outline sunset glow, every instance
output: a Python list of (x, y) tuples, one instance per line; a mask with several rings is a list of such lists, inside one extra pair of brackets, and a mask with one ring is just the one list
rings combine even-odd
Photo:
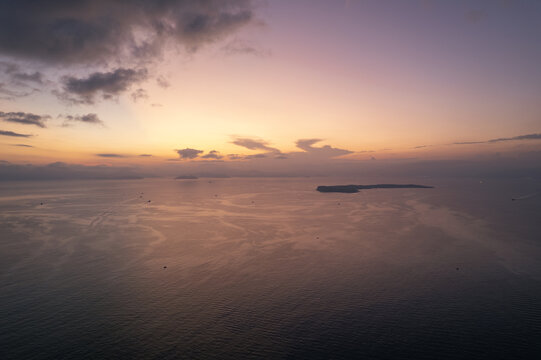
[[(224, 11), (251, 14), (232, 21), (231, 27), (203, 29), (201, 35), (193, 37), (170, 35), (166, 41), (156, 43), (154, 51), (139, 59), (130, 54), (129, 36), (151, 39), (155, 35), (151, 27), (136, 29), (127, 19), (123, 44), (111, 38), (110, 43), (123, 51), (115, 54), (101, 48), (90, 58), (81, 55), (83, 50), (46, 48), (29, 51), (6, 43), (0, 44), (2, 87), (0, 129), (23, 135), (15, 137), (3, 132), (0, 145), (3, 160), (12, 163), (46, 164), (56, 162), (87, 165), (109, 165), (130, 164), (141, 168), (167, 166), (178, 156), (174, 150), (189, 148), (203, 151), (197, 157), (180, 159), (179, 169), (187, 162), (209, 161), (232, 162), (259, 162), (248, 155), (267, 154), (262, 148), (251, 149), (233, 144), (236, 138), (256, 139), (284, 154), (306, 151), (295, 146), (298, 139), (322, 139), (316, 146), (328, 145), (349, 151), (347, 155), (326, 154), (326, 159), (453, 159), (483, 155), (540, 151), (541, 79), (537, 69), (541, 56), (537, 40), (541, 34), (537, 15), (540, 9), (536, 2), (455, 2), (299, 1), (241, 2), (224, 5)], [(42, 116), (41, 127), (10, 117), (10, 112)], [(462, 145), (457, 142), (480, 142), (532, 134), (537, 136), (505, 142)], [(50, 10), (39, 20), (44, 26), (62, 16)], [(94, 113), (99, 122), (82, 122), (79, 117)], [(53, 52), (73, 51), (67, 58), (49, 56)], [(201, 158), (214, 150), (218, 158)], [(261, 166), (272, 173), (274, 165), (270, 163)], [(35, 34), (28, 31), (28, 42)], [(106, 157), (97, 154), (118, 155)]]

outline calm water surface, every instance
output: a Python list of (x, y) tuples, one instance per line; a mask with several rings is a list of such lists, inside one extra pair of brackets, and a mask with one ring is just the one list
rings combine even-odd
[(383, 189), (362, 191), (358, 194), (320, 193), (313, 191), (317, 185), (378, 182), (383, 179), (231, 179), (32, 182), (0, 182), (0, 359), (65, 359), (284, 358), (465, 359), (476, 358), (499, 359), (539, 358), (541, 351), (541, 195), (513, 202), (510, 198), (540, 191), (541, 183), (533, 180), (417, 180), (420, 184), (435, 185), (435, 189)]

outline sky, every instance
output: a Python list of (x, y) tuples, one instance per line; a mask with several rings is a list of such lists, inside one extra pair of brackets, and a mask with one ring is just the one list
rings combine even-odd
[(346, 174), (404, 169), (407, 164), (412, 174), (421, 167), (426, 174), (437, 173), (460, 162), (472, 164), (460, 171), (476, 174), (479, 167), (522, 175), (540, 174), (541, 144), (541, 2), (532, 0), (442, 1), (316, 0), (160, 0), (100, 0), (66, 1), (3, 0), (0, 4), (0, 179), (90, 176), (171, 176), (177, 174), (259, 176)]

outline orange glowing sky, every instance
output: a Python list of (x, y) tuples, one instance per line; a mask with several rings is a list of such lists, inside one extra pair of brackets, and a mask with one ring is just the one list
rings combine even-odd
[[(75, 54), (70, 63), (47, 57), (48, 52), (26, 51), (0, 38), (0, 84), (0, 130), (5, 132), (0, 138), (1, 160), (16, 163), (44, 164), (57, 161), (90, 165), (103, 164), (157, 164), (180, 158), (176, 151), (187, 148), (203, 151), (195, 157), (183, 161), (202, 161), (201, 157), (215, 149), (223, 161), (257, 161), (226, 155), (287, 154), (304, 151), (295, 145), (299, 139), (323, 139), (312, 146), (349, 150), (349, 155), (318, 152), (328, 158), (357, 159), (456, 158), (488, 153), (540, 151), (541, 145), (541, 64), (541, 3), (533, 1), (465, 1), (449, 2), (427, 1), (352, 1), (233, 1), (223, 10), (219, 2), (211, 2), (217, 9), (193, 7), (198, 11), (250, 14), (229, 27), (221, 26), (193, 38), (172, 36), (164, 41), (155, 57), (140, 59), (133, 57), (111, 59), (109, 53), (89, 62)], [(93, 73), (108, 74), (120, 68), (145, 69), (145, 77), (134, 81), (106, 100), (97, 86), (91, 102), (80, 104), (65, 98), (81, 94), (67, 92), (67, 77), (88, 81)], [(84, 1), (79, 9), (54, 9), (44, 15), (29, 14), (44, 23), (72, 16), (85, 9)], [(16, 112), (46, 116), (43, 127), (8, 119)], [(103, 123), (65, 122), (66, 115), (79, 116), (95, 113)], [(250, 149), (232, 143), (239, 138), (253, 139), (277, 151), (260, 148)], [(97, 1), (96, 10), (110, 11), (106, 2)], [(21, 40), (31, 44), (36, 34), (31, 33)], [(29, 75), (40, 73), (40, 81), (29, 80)], [(143, 89), (139, 98), (132, 97), (138, 89)], [(454, 144), (458, 142), (484, 142), (475, 144)], [(127, 22), (126, 31), (134, 31)], [(31, 136), (16, 137), (12, 133)]]

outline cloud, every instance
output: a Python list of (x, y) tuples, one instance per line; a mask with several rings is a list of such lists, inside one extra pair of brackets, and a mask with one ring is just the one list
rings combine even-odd
[(12, 74), (18, 71), (19, 69), (19, 65), (16, 65), (18, 64), (12, 62), (0, 61), (0, 72), (7, 74)]
[(12, 146), (21, 147), (32, 148), (35, 146), (24, 144), (12, 144)]
[(141, 99), (145, 100), (149, 98), (149, 97), (146, 91), (142, 88), (138, 88), (138, 89), (133, 92), (132, 91), (131, 97), (134, 102), (136, 102)]
[(76, 104), (94, 104), (96, 96), (101, 95), (101, 99), (110, 99), (115, 98), (122, 93), (130, 89), (132, 85), (142, 82), (147, 78), (147, 69), (116, 68), (118, 69), (108, 72), (95, 72), (84, 78), (66, 77), (63, 80), (63, 92), (56, 93), (60, 99)]
[(265, 57), (270, 56), (270, 51), (261, 49), (247, 41), (238, 39), (234, 39), (221, 48), (222, 52), (223, 52), (227, 55), (235, 55), (242, 54), (251, 55), (259, 57)]
[(78, 122), (90, 124), (94, 124), (104, 126), (104, 122), (99, 118), (97, 114), (93, 113), (88, 113), (90, 114), (73, 116), (71, 115), (63, 116), (65, 119), (63, 126), (69, 126), (69, 123)]
[(492, 139), (485, 141), (475, 141), (459, 142), (455, 142), (451, 144), (453, 145), (467, 145), (474, 144), (493, 143), (509, 141), (530, 140), (541, 140), (541, 134), (537, 133), (533, 133), (535, 134), (529, 134), (516, 136), (512, 137), (498, 138)]
[(541, 138), (541, 134), (529, 134), (512, 137), (504, 138), (499, 138), (488, 140), (489, 143), (506, 141), (523, 140), (540, 140)]
[(466, 142), (456, 142), (451, 145), (465, 145), (478, 144), (487, 143), (487, 141), (470, 141)]
[(150, 154), (141, 154), (137, 156), (141, 157), (152, 157), (152, 155)]
[(0, 95), (0, 99), (11, 100), (18, 98), (25, 97), (41, 90), (34, 87), (36, 85), (43, 85), (44, 81), (42, 73), (37, 71), (32, 73), (21, 72), (18, 64), (10, 62), (0, 61)]
[(30, 125), (34, 125), (45, 129), (45, 121), (51, 117), (47, 115), (43, 116), (30, 113), (20, 112), (0, 112), (0, 119), (4, 121), (23, 124)]
[(248, 138), (235, 138), (235, 139), (232, 143), (239, 146), (244, 147), (250, 150), (262, 150), (270, 152), (276, 152), (280, 153), (280, 150), (277, 149), (272, 147), (268, 146), (268, 142), (267, 142), (263, 140)]
[(157, 83), (160, 87), (165, 89), (171, 86), (169, 81), (164, 77), (162, 76), (158, 76), (156, 80)]
[(0, 96), (0, 99), (9, 100), (14, 100), (15, 98), (19, 98), (28, 96), (34, 93), (38, 89), (34, 89), (27, 91), (20, 89), (20, 87), (15, 90), (14, 91), (14, 86), (10, 86), (7, 89), (4, 83), (0, 83), (0, 95), (4, 95), (5, 96)]
[(11, 80), (20, 84), (26, 82), (32, 82), (40, 84), (43, 84), (43, 74), (37, 71), (32, 73), (21, 72), (18, 64), (10, 62), (0, 61), (0, 72), (8, 75)]
[(223, 157), (220, 153), (215, 150), (213, 150), (208, 153), (202, 156), (201, 157), (201, 158), (206, 159), (214, 159), (218, 160), (223, 158)]
[(323, 140), (321, 139), (300, 139), (296, 142), (296, 146), (301, 149), (308, 153), (326, 157), (335, 157), (350, 154), (354, 152), (344, 149), (334, 148), (328, 145), (325, 145), (321, 147), (314, 147), (313, 145)]
[(57, 65), (64, 64), (87, 64), (106, 63), (113, 60), (122, 61), (139, 60), (158, 57), (167, 43), (182, 47), (190, 51), (194, 51), (206, 44), (213, 42), (231, 34), (254, 20), (254, 6), (251, 0), (140, 0), (136, 1), (114, 0), (75, 1), (49, 0), (45, 7), (42, 2), (31, 0), (7, 0), (0, 2), (0, 54), (14, 58)]
[(32, 135), (26, 134), (22, 134), (10, 131), (8, 131), (0, 130), (0, 135), (4, 136), (17, 137), (26, 137), (24, 138), (32, 137)]
[(243, 157), (241, 155), (237, 154), (228, 154), (227, 157), (231, 160), (241, 160)]
[(260, 159), (269, 157), (264, 153), (258, 153), (260, 154), (247, 155), (242, 158), (246, 160), (255, 159)]
[(28, 82), (34, 82), (38, 84), (43, 84), (43, 75), (39, 72), (35, 72), (30, 74), (28, 73), (16, 73), (12, 75), (12, 78), (19, 81)]
[(96, 156), (107, 158), (123, 158), (127, 156), (123, 155), (114, 153), (98, 153), (100, 154), (96, 154)]
[(183, 159), (194, 159), (198, 157), (203, 151), (189, 148), (184, 148), (186, 149), (176, 150), (175, 150), (182, 160)]

